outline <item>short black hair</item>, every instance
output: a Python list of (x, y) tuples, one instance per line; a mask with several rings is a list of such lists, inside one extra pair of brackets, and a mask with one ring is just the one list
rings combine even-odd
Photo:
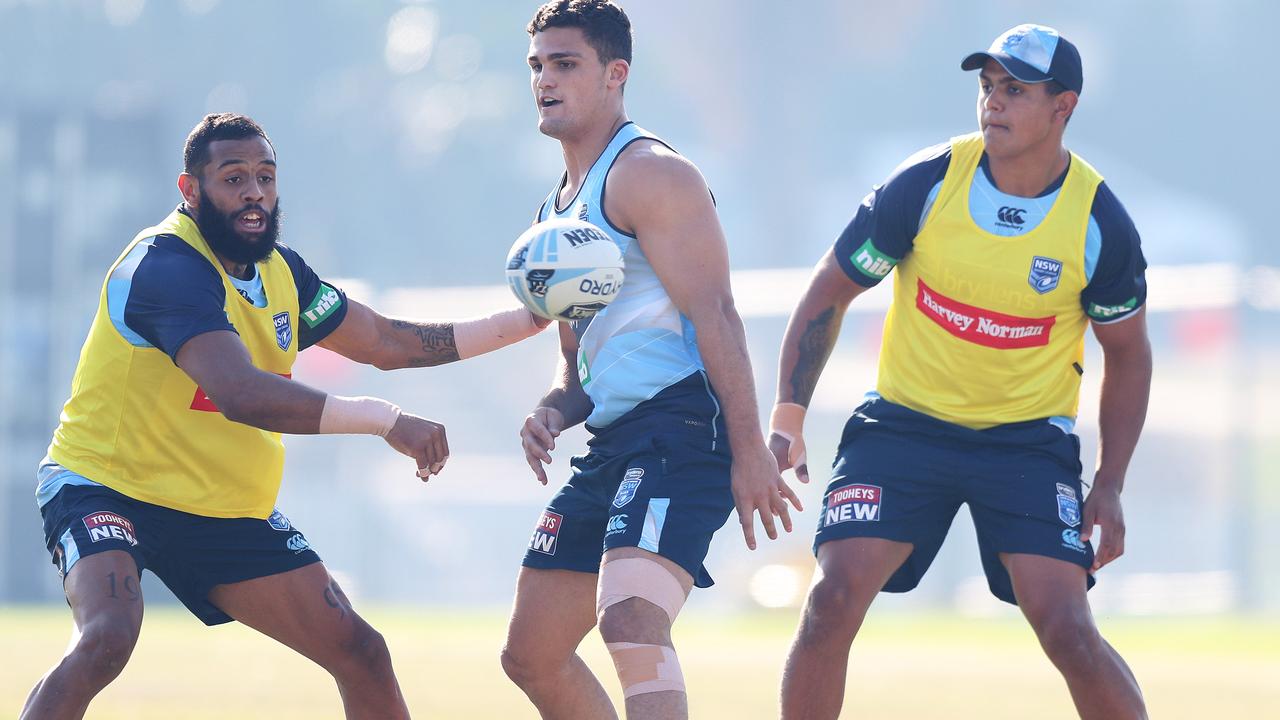
[(231, 113), (207, 114), (192, 130), (186, 140), (184, 148), (184, 172), (199, 176), (209, 159), (209, 145), (213, 142), (221, 140), (239, 140), (257, 136), (263, 138), (274, 150), (274, 146), (263, 128), (248, 116)]
[(610, 0), (551, 0), (538, 8), (526, 29), (530, 36), (550, 28), (579, 28), (583, 33), (587, 42), (597, 53), (603, 65), (620, 58), (630, 64), (632, 59), (632, 42), (631, 23), (622, 8)]

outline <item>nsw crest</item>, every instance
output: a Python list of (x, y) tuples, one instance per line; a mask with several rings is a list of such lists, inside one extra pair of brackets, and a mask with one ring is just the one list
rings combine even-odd
[(1058, 286), (1063, 266), (1063, 262), (1050, 258), (1035, 256), (1032, 261), (1028, 280), (1033, 289), (1040, 294), (1046, 294)]
[(632, 500), (635, 496), (642, 480), (644, 473), (643, 468), (631, 468), (626, 471), (623, 479), (613, 500), (612, 505), (617, 508), (622, 508)]
[(1081, 521), (1081, 512), (1079, 502), (1075, 497), (1062, 494), (1057, 494), (1056, 499), (1059, 519), (1068, 526), (1075, 527), (1079, 525)]
[(278, 313), (273, 316), (273, 320), (278, 346), (281, 350), (288, 350), (291, 344), (293, 337), (293, 332), (289, 317), (288, 311)]

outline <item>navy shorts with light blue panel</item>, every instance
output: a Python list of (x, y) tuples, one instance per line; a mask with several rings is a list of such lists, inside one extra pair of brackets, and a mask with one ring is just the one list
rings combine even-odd
[[(1011, 581), (998, 556), (1002, 553), (1023, 553), (1056, 558), (1090, 569), (1094, 558), (1091, 544), (1080, 540), (1082, 489), (1079, 438), (1046, 419), (976, 430), (949, 423), (875, 397), (858, 408), (845, 426), (820, 515), (814, 552), (825, 542), (855, 537), (873, 537), (914, 544), (912, 554), (883, 587), (884, 592), (905, 592), (916, 587), (936, 555), (961, 504), (968, 503), (977, 534), (981, 559), (991, 592), (1001, 600), (1016, 604)], [(1087, 588), (1095, 584), (1092, 575), (1087, 575)]]
[(43, 519), (46, 545), (59, 572), (64, 578), (81, 558), (111, 550), (122, 550), (133, 556), (140, 574), (146, 568), (155, 574), (193, 614), (208, 626), (233, 620), (207, 600), (213, 586), (281, 573), (321, 561), (305, 537), (278, 509), (267, 519), (205, 517), (139, 501), (47, 461), (40, 467), (37, 497)]
[(572, 478), (553, 498), (537, 522), (522, 564), (535, 569), (560, 569), (597, 573), (605, 550), (634, 546), (668, 558), (690, 573), (699, 588), (714, 584), (703, 564), (713, 534), (724, 525), (734, 507), (730, 483), (730, 456), (721, 418), (706, 411), (708, 396), (702, 373), (696, 373), (641, 404), (602, 430), (594, 430), (587, 455), (572, 458)]

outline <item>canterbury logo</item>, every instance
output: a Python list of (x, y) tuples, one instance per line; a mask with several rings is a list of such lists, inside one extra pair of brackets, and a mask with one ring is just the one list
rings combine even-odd
[(1022, 226), (1025, 222), (1024, 214), (1026, 210), (1022, 208), (1003, 206), (997, 211), (997, 216), (1000, 221), (1007, 224)]

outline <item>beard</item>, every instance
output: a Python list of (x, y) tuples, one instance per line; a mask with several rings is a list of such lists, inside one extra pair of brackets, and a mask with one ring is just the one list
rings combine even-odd
[[(259, 205), (246, 205), (230, 213), (223, 213), (213, 202), (202, 188), (200, 192), (200, 203), (195, 222), (201, 233), (215, 254), (234, 263), (249, 265), (266, 260), (276, 248), (282, 216), (279, 201), (271, 212)], [(238, 216), (250, 210), (259, 210), (266, 220), (263, 232), (257, 237), (247, 237), (235, 228), (235, 221)]]

